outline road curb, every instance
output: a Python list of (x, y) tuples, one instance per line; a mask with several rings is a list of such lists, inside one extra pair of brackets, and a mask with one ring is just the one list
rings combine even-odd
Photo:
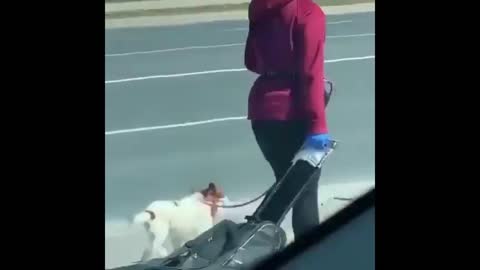
[[(157, 26), (179, 25), (219, 21), (240, 20), (248, 20), (247, 10), (234, 10), (232, 11), (224, 11), (206, 12), (190, 14), (170, 15), (148, 16), (139, 16), (123, 18), (106, 18), (105, 22), (105, 26), (107, 29), (116, 28), (142, 27)], [(375, 2), (371, 3), (365, 3), (348, 5), (328, 6), (322, 6), (322, 8), (327, 15), (338, 15), (356, 13), (371, 12), (375, 12)]]

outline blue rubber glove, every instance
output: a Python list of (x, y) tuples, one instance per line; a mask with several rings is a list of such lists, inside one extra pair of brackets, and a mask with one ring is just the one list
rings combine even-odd
[(305, 147), (308, 148), (312, 148), (318, 150), (324, 150), (329, 144), (331, 140), (329, 134), (311, 134), (306, 137)]

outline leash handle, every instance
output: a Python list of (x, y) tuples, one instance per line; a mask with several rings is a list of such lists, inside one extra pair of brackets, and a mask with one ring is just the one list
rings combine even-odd
[(339, 142), (335, 140), (331, 140), (327, 146), (323, 150), (318, 150), (310, 147), (306, 147), (304, 143), (300, 149), (295, 155), (291, 163), (294, 164), (299, 160), (303, 160), (307, 162), (314, 167), (321, 167), (329, 155), (336, 149), (338, 143)]

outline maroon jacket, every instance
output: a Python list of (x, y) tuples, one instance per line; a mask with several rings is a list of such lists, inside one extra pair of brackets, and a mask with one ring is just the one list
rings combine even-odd
[[(254, 83), (250, 91), (249, 100), (248, 119), (253, 120), (307, 120), (312, 122), (310, 133), (328, 133), (326, 120), (324, 100), (324, 46), (326, 35), (326, 18), (321, 8), (311, 0), (252, 0), (249, 7), (249, 31), (245, 51), (245, 65), (247, 69), (260, 75)], [(268, 73), (274, 73), (278, 76), (264, 76)]]

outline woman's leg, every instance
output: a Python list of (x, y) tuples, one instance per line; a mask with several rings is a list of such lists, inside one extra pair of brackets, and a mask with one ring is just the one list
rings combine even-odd
[(297, 238), (306, 233), (312, 229), (319, 224), (319, 217), (318, 194), (318, 183), (320, 176), (320, 171), (317, 171), (311, 180), (311, 181), (305, 189), (293, 207), (292, 214), (292, 225), (295, 237)]
[[(265, 158), (271, 166), (277, 181), (281, 179), (292, 164), (291, 161), (304, 142), (308, 126), (304, 123), (300, 122), (270, 121), (258, 121), (252, 123), (252, 127), (257, 143)], [(319, 171), (297, 201), (293, 208), (292, 219), (292, 225), (295, 236), (297, 237), (319, 224), (318, 197), (318, 182), (320, 175)]]
[(276, 181), (280, 180), (284, 175), (291, 165), (291, 161), (296, 153), (300, 148), (304, 141), (305, 137), (305, 126), (302, 122), (272, 121), (256, 121), (252, 123), (252, 129), (259, 147), (265, 158), (272, 168)]

